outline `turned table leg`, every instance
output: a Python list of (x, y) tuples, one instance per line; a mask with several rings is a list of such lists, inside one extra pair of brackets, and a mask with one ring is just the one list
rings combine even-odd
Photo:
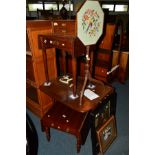
[(75, 57), (73, 55), (72, 58), (72, 67), (73, 81), (73, 94), (75, 98), (77, 94), (76, 95), (76, 90), (77, 86), (75, 85), (77, 85), (76, 81), (77, 83), (77, 73), (76, 75), (77, 71), (77, 61)]
[(62, 62), (63, 72), (65, 76), (67, 74), (66, 67), (66, 53), (63, 49), (62, 51), (62, 55), (63, 59), (62, 57)]

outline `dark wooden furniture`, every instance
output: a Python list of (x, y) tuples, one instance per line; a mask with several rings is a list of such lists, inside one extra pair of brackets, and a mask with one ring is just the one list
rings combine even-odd
[[(43, 52), (43, 56), (45, 68), (46, 78), (46, 82), (49, 83), (48, 72), (47, 67), (46, 54), (46, 50), (49, 48), (56, 48), (61, 50), (62, 52), (63, 58), (62, 62), (63, 62), (64, 69), (64, 74), (66, 74), (66, 52), (68, 52), (72, 57), (71, 61), (72, 63), (72, 67), (73, 85), (73, 96), (76, 97), (77, 77), (77, 57), (84, 55), (87, 55), (85, 54), (89, 51), (86, 48), (78, 38), (76, 35), (76, 21), (74, 20), (55, 20), (57, 21), (52, 21), (52, 25), (53, 31), (52, 35), (41, 35), (39, 36), (40, 42), (40, 48), (41, 48)], [(91, 54), (91, 55), (90, 68), (92, 68), (93, 56), (93, 54)], [(94, 47), (93, 45), (89, 50), (90, 51), (92, 51)], [(87, 63), (86, 66), (88, 65)], [(87, 68), (89, 68), (88, 66)]]
[(46, 50), (49, 48), (57, 48), (61, 50), (62, 51), (63, 59), (63, 70), (65, 75), (66, 73), (66, 53), (64, 52), (68, 52), (72, 57), (72, 65), (73, 83), (73, 95), (76, 96), (76, 88), (77, 66), (77, 62), (76, 57), (85, 53), (85, 48), (81, 42), (76, 36), (76, 28), (75, 21), (73, 20), (58, 20), (52, 22), (53, 31), (52, 35), (39, 35), (41, 47), (43, 51), (43, 55), (45, 67), (47, 70), (44, 72), (46, 72), (46, 79), (47, 83), (49, 81), (48, 76), (48, 69), (47, 69), (46, 64), (47, 64), (46, 57)]
[[(41, 20), (43, 21), (35, 20), (27, 20), (26, 23), (26, 105), (29, 110), (38, 116), (41, 117), (45, 114), (52, 105), (53, 104), (53, 100), (47, 95), (44, 92), (40, 91), (39, 86), (44, 82), (46, 78), (45, 77), (44, 65), (42, 55), (42, 51), (39, 49), (38, 44), (38, 35), (48, 34), (52, 32), (51, 23), (51, 21), (47, 20)], [(48, 49), (47, 52), (48, 71), (49, 75), (49, 79), (52, 79), (57, 77), (56, 63), (55, 53), (55, 49)]]
[(119, 63), (119, 68), (118, 72), (117, 77), (120, 83), (121, 81), (122, 85), (128, 78), (129, 74), (129, 52), (128, 50), (124, 50), (123, 52), (123, 50), (119, 51), (116, 49), (117, 50), (113, 50), (113, 66), (114, 66)]
[(113, 115), (115, 118), (116, 111), (116, 107), (117, 95), (115, 91), (112, 93), (107, 95), (104, 99), (100, 101), (101, 103), (95, 110), (91, 111), (91, 119), (92, 123), (91, 128), (91, 133), (92, 145), (93, 155), (95, 155), (100, 152), (99, 143), (99, 141), (98, 141), (96, 132), (102, 125), (106, 123), (109, 118)]
[[(92, 82), (96, 87), (92, 89), (95, 93), (99, 95), (99, 97), (93, 100), (89, 100), (87, 97), (83, 96), (83, 104), (81, 105), (79, 105), (79, 101), (80, 99), (79, 97), (75, 99), (70, 98), (70, 94), (72, 94), (72, 88), (70, 88), (70, 85), (67, 85), (60, 82), (59, 79), (55, 79), (57, 80), (53, 80), (51, 86), (45, 87), (47, 86), (41, 85), (39, 89), (51, 97), (58, 101), (75, 110), (81, 112), (86, 112), (92, 110), (93, 110), (101, 103), (100, 101), (109, 94), (113, 93), (114, 89), (114, 88), (111, 87), (102, 83), (103, 82), (94, 81)], [(77, 94), (79, 95), (83, 85), (83, 79), (79, 77), (77, 81)], [(87, 89), (87, 86), (86, 87)]]
[[(62, 50), (63, 57), (64, 75), (66, 74), (66, 61), (65, 52), (67, 51), (72, 57), (72, 65), (73, 81), (73, 94), (76, 95), (76, 84), (77, 62), (76, 57), (80, 55), (80, 54), (84, 54), (85, 50), (84, 46), (82, 44), (77, 37), (72, 36), (68, 35), (59, 35), (51, 34), (53, 35), (40, 36), (40, 37), (42, 44), (43, 54), (46, 53), (46, 49), (51, 48), (57, 48)], [(46, 73), (48, 81), (48, 72), (47, 75)], [(83, 51), (82, 49), (83, 47)]]
[(96, 79), (101, 80), (107, 82), (109, 82), (112, 77), (112, 74), (107, 74), (108, 70), (109, 72), (113, 66), (112, 66), (113, 50), (112, 52), (113, 47), (114, 39), (117, 26), (116, 24), (112, 23), (106, 23), (105, 30), (105, 32), (101, 38), (99, 42), (99, 44), (96, 51), (95, 69), (94, 75)]
[[(98, 100), (91, 102), (86, 98), (83, 98), (86, 100), (82, 106), (79, 106), (78, 101), (78, 100), (74, 101), (74, 102), (69, 99), (67, 94), (69, 90), (68, 89), (65, 84), (60, 83), (57, 80), (51, 83), (54, 84), (50, 87), (46, 87), (42, 85), (40, 88), (41, 90), (50, 96), (54, 97), (57, 101), (41, 120), (42, 128), (44, 132), (45, 130), (47, 137), (47, 139), (50, 140), (50, 128), (54, 128), (62, 131), (70, 133), (76, 136), (77, 140), (77, 152), (79, 152), (81, 144), (84, 144), (88, 133), (90, 128), (91, 128), (92, 149), (93, 155), (97, 155), (99, 151), (99, 145), (96, 134), (96, 130), (103, 124), (102, 122), (107, 120), (111, 115), (115, 116), (116, 108), (116, 93), (114, 88), (110, 86), (106, 85), (105, 84), (105, 88), (103, 92), (103, 96)], [(107, 111), (107, 106), (109, 106), (109, 108)], [(70, 123), (69, 125), (68, 123), (68, 119)], [(109, 112), (109, 115), (106, 113)]]
[[(98, 80), (99, 80), (110, 83), (113, 79), (118, 77), (118, 79), (122, 79), (124, 74), (123, 74), (126, 67), (125, 67), (127, 63), (125, 54), (120, 51), (119, 49), (115, 50), (114, 49), (115, 40), (115, 36), (117, 32), (118, 28), (118, 24), (109, 22), (105, 24), (104, 34), (101, 37), (96, 46), (97, 47), (93, 49), (94, 53), (94, 62), (92, 70), (93, 74), (92, 76)], [(75, 32), (76, 28), (73, 22), (68, 26), (70, 27), (62, 26), (62, 25), (59, 20), (58, 25), (59, 26), (55, 26), (55, 32), (60, 34), (60, 33), (64, 32), (64, 34), (67, 32), (71, 34), (69, 35), (76, 35)], [(77, 67), (78, 65), (77, 72), (78, 70), (77, 74), (84, 77), (85, 75), (85, 66), (86, 60), (84, 56), (80, 58), (78, 58)], [(67, 63), (68, 61), (67, 68), (69, 73), (72, 74), (72, 57), (68, 55), (67, 56)], [(60, 54), (58, 56), (61, 73), (64, 69), (63, 68), (64, 65), (63, 56), (64, 55)], [(116, 70), (108, 74), (107, 73), (115, 66), (116, 66), (119, 65), (119, 68)], [(73, 33), (70, 32), (72, 31)], [(123, 80), (118, 80), (121, 81)], [(119, 73), (118, 71), (119, 69)]]
[(77, 152), (79, 152), (82, 144), (83, 145), (84, 144), (88, 134), (90, 127), (90, 117), (89, 112), (83, 113), (81, 113), (71, 109), (65, 105), (61, 103), (56, 102), (53, 106), (46, 114), (41, 120), (41, 122), (42, 130), (46, 132), (47, 140), (50, 141), (50, 128), (54, 128), (71, 134), (75, 136), (77, 140)]
[[(89, 124), (85, 121), (86, 117), (90, 112), (95, 110), (98, 106), (102, 105), (103, 101), (110, 95), (114, 93), (114, 88), (100, 81), (91, 78), (91, 84), (96, 86), (91, 88), (87, 86), (89, 86), (89, 82), (85, 83), (84, 84), (85, 78), (77, 77), (77, 58), (85, 54), (90, 50), (86, 49), (76, 35), (76, 26), (75, 21), (71, 20), (67, 21), (60, 20), (58, 21), (52, 21), (52, 25), (53, 33), (49, 35), (39, 35), (39, 46), (42, 50), (43, 57), (45, 70), (46, 79), (46, 83), (52, 82), (49, 86), (43, 84), (39, 87), (41, 91), (49, 96), (54, 99), (55, 103), (53, 106), (42, 119), (41, 122), (43, 131), (46, 131), (47, 137), (49, 141), (50, 137), (49, 131), (50, 127), (52, 127), (76, 135), (77, 139), (77, 150), (79, 153), (80, 147), (82, 143), (79, 139), (83, 132), (83, 128), (90, 129)], [(64, 74), (66, 74), (66, 51), (71, 55), (72, 70), (72, 74), (73, 80), (69, 84), (65, 84), (59, 81), (59, 77), (55, 79), (50, 80), (48, 75), (47, 50), (51, 48), (54, 49), (60, 49), (62, 54), (62, 61), (64, 68)], [(84, 86), (99, 95), (96, 99), (91, 100), (84, 96), (82, 98), (82, 104), (79, 104), (81, 100), (80, 95), (81, 97), (81, 91), (84, 87)], [(63, 118), (67, 115), (70, 122), (74, 121), (67, 128), (66, 123), (67, 120)], [(75, 118), (80, 119), (75, 123), (77, 126), (75, 129), (74, 123), (76, 120)], [(86, 64), (86, 71), (90, 70), (88, 64)], [(72, 93), (75, 97), (77, 94), (78, 98), (71, 98)], [(91, 52), (91, 61), (93, 58), (93, 52)], [(91, 134), (95, 136), (96, 132), (95, 131)], [(91, 62), (90, 69), (92, 69), (92, 61)], [(93, 47), (90, 51), (93, 51)], [(91, 121), (90, 117), (88, 120)], [(91, 126), (92, 130), (94, 128)], [(93, 123), (90, 125), (94, 125)], [(92, 151), (95, 152), (97, 151)]]

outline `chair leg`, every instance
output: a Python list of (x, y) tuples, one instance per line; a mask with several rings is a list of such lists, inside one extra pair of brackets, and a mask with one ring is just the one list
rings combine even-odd
[(48, 141), (50, 141), (51, 136), (50, 135), (50, 128), (49, 127), (45, 127), (45, 131), (46, 135)]

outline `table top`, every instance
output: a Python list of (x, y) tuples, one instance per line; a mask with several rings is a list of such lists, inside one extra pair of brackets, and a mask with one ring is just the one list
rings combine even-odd
[[(84, 96), (83, 95), (82, 105), (79, 105), (80, 101), (80, 97), (73, 99), (71, 97), (72, 93), (72, 89), (71, 84), (65, 84), (59, 81), (59, 78), (56, 79), (51, 81), (51, 85), (49, 86), (40, 85), (40, 90), (42, 91), (49, 96), (60, 102), (77, 111), (82, 112), (88, 112), (86, 111), (94, 110), (98, 105), (102, 103), (101, 101), (108, 96), (114, 91), (114, 88), (99, 81), (98, 82), (94, 81), (91, 81), (91, 83), (95, 85), (95, 88), (88, 88), (100, 96), (95, 99), (91, 100)], [(78, 76), (77, 83), (77, 95), (80, 96), (80, 92), (82, 88), (83, 84), (83, 78), (79, 77)], [(87, 85), (86, 88), (87, 90)]]

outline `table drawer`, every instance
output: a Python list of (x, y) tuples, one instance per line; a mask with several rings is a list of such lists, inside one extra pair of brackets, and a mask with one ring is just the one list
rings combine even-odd
[(49, 37), (49, 38), (44, 39), (44, 44), (46, 48), (56, 48), (67, 51), (69, 52), (73, 50), (72, 40), (69, 40), (61, 37), (57, 38), (53, 37)]
[(71, 133), (76, 135), (79, 132), (81, 132), (81, 128), (84, 123), (86, 118), (88, 114), (89, 113), (81, 113), (73, 110), (69, 108), (63, 104), (56, 102), (53, 106), (46, 114), (42, 119), (42, 125), (48, 127), (58, 129), (62, 131)]
[(54, 20), (56, 21), (52, 21), (53, 31), (55, 34), (62, 34), (65, 35), (63, 34), (68, 35), (76, 35), (75, 22), (76, 24), (75, 20)]

